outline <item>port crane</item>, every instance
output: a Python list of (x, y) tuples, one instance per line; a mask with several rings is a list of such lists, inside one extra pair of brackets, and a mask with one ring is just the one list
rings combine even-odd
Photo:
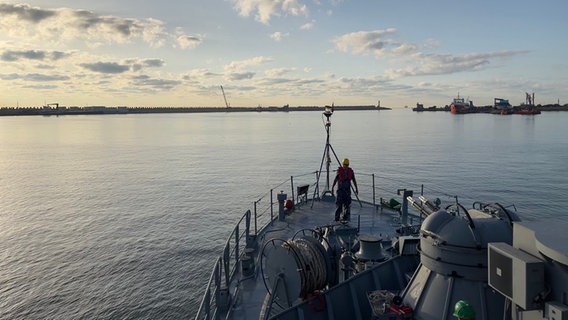
[(220, 85), (221, 90), (223, 95), (226, 107), (226, 108), (230, 108), (230, 106), (227, 101), (226, 97), (225, 92), (222, 85)]
[(531, 94), (530, 94), (527, 92), (525, 92), (526, 99), (525, 100), (525, 104), (528, 105), (534, 105), (535, 101), (534, 100), (534, 92)]

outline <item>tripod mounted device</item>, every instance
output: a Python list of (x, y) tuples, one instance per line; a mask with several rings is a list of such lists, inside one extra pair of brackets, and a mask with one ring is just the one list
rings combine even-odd
[[(337, 162), (338, 166), (341, 166), (341, 162), (338, 157), (330, 142), (331, 118), (335, 109), (333, 104), (330, 106), (326, 105), (324, 109), (323, 116), (325, 116), (324, 125), (326, 132), (326, 142), (319, 170), (317, 173), (316, 187), (314, 191), (314, 199), (318, 198), (325, 201), (335, 202), (335, 197), (330, 187), (330, 166), (332, 161), (331, 156), (332, 153)], [(326, 165), (325, 171), (326, 177), (326, 183), (323, 191), (320, 198), (319, 191), (319, 181), (323, 171), (324, 161)], [(355, 195), (360, 205), (362, 205), (357, 192)], [(313, 201), (312, 204), (313, 207)]]
[(326, 172), (326, 183), (323, 191), (321, 195), (321, 199), (325, 201), (335, 201), (335, 197), (330, 187), (330, 166), (332, 161), (331, 158), (331, 153), (332, 153), (340, 167), (341, 163), (330, 142), (331, 118), (334, 111), (333, 103), (331, 106), (326, 105), (323, 114), (325, 116), (324, 125), (326, 132), (326, 142), (319, 170), (317, 175), (317, 179), (316, 188), (314, 196), (316, 196), (319, 189), (319, 180), (322, 174), (324, 161), (326, 165), (325, 174)]

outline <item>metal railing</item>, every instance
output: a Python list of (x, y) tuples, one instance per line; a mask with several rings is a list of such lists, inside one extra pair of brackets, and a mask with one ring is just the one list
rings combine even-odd
[[(273, 222), (278, 219), (278, 204), (275, 200), (278, 193), (286, 193), (289, 199), (295, 199), (296, 193), (295, 186), (309, 184), (311, 190), (323, 192), (318, 184), (318, 171), (291, 177), (271, 189), (257, 200), (253, 202), (253, 211), (247, 210), (234, 227), (226, 242), (221, 255), (215, 262), (211, 275), (207, 284), (203, 298), (194, 320), (221, 319), (222, 314), (226, 313), (236, 292), (230, 292), (232, 283), (240, 280), (235, 277), (243, 254), (246, 248), (255, 245), (257, 237)], [(377, 176), (373, 174), (357, 173), (357, 180), (359, 188), (357, 199), (361, 202), (368, 203), (378, 207), (377, 198), (378, 193), (386, 194), (397, 197), (397, 186), (401, 186), (401, 181)], [(413, 187), (422, 194), (425, 190), (423, 185), (408, 186)], [(309, 200), (313, 201), (320, 196), (315, 191), (313, 197)], [(381, 187), (376, 186), (377, 179), (381, 181)]]
[[(237, 281), (234, 279), (238, 269), (240, 260), (246, 248), (253, 245), (257, 236), (269, 225), (278, 218), (278, 204), (275, 200), (278, 193), (286, 193), (289, 199), (295, 199), (296, 194), (295, 181), (301, 181), (304, 185), (308, 176), (312, 176), (316, 173), (310, 173), (293, 177), (273, 187), (268, 193), (263, 195), (253, 203), (253, 211), (247, 210), (235, 225), (226, 242), (221, 255), (215, 262), (212, 272), (206, 287), (204, 295), (195, 319), (221, 319), (221, 314), (225, 312), (231, 303), (232, 298), (230, 290), (232, 281)], [(314, 178), (314, 182), (308, 182), (310, 187), (314, 187), (316, 183)]]

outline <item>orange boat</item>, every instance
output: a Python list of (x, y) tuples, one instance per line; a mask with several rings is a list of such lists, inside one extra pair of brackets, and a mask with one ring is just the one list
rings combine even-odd
[(475, 113), (476, 109), (473, 105), (472, 101), (469, 101), (469, 105), (468, 102), (467, 104), (464, 98), (460, 98), (458, 93), (458, 97), (453, 99), (453, 101), (451, 105), (450, 106), (450, 112), (453, 114), (458, 114)]

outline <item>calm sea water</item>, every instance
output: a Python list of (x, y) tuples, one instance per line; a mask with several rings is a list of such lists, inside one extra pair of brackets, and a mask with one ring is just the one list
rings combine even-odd
[[(186, 319), (194, 316), (211, 267), (233, 224), (256, 199), (270, 188), (294, 175), (304, 174), (319, 169), (325, 144), (323, 120), (320, 112), (292, 112), (288, 113), (237, 113), (38, 117), (2, 117), (0, 124), (0, 319)], [(515, 205), (522, 219), (539, 219), (565, 215), (564, 197), (568, 194), (568, 113), (548, 112), (536, 116), (432, 113), (417, 113), (405, 110), (336, 112), (332, 118), (331, 143), (339, 158), (348, 157), (357, 173), (376, 173), (392, 181), (421, 183), (448, 196), (457, 195), (469, 207), (473, 200)]]

